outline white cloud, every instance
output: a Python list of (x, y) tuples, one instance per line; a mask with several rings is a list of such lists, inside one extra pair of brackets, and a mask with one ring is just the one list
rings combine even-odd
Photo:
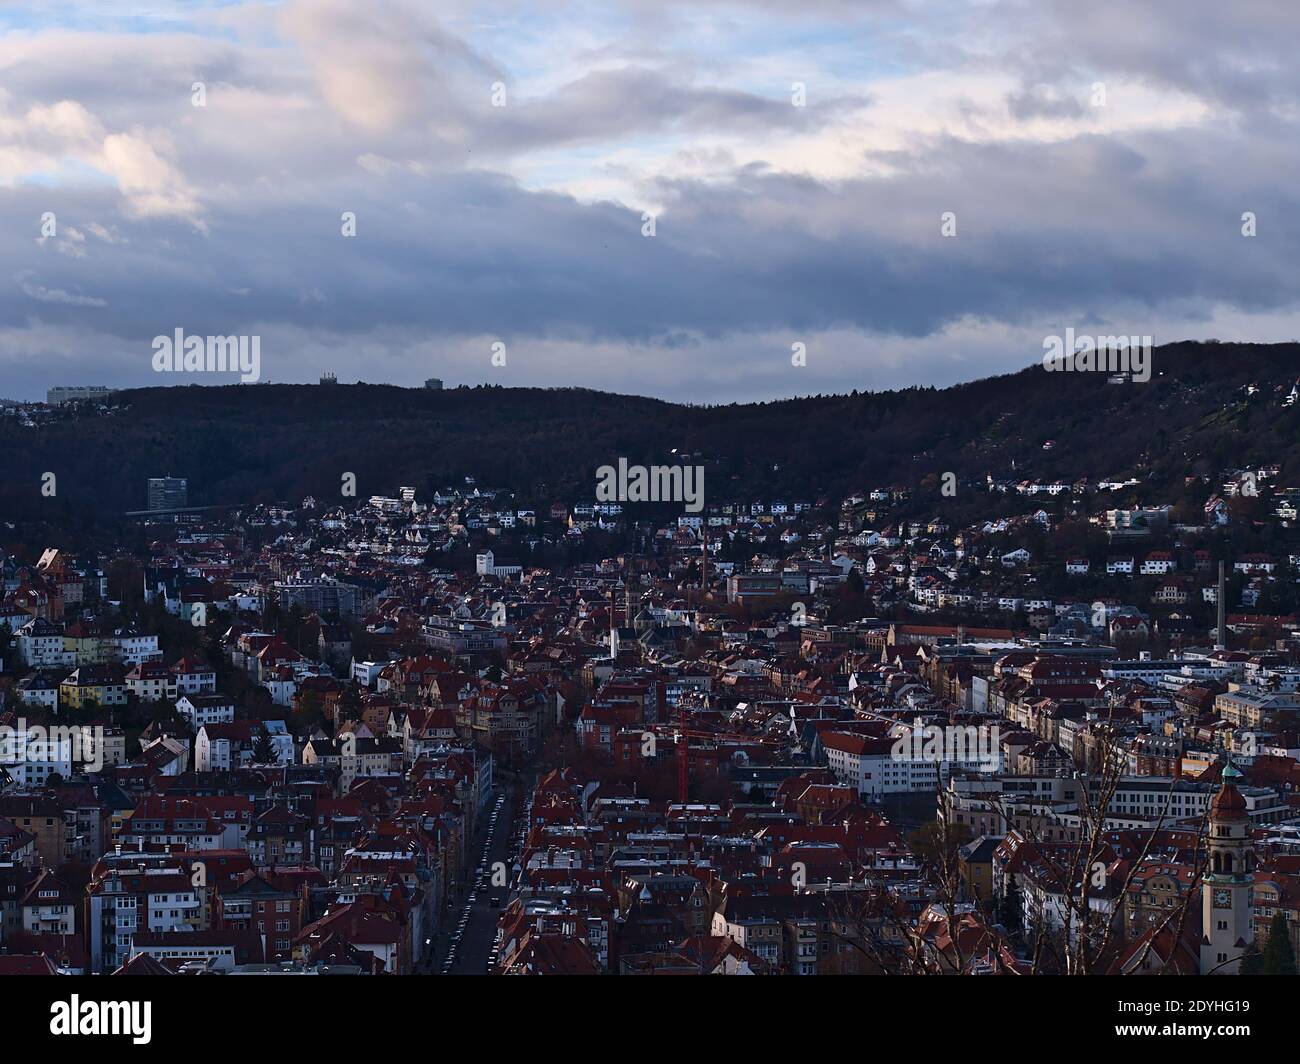
[(79, 307), (107, 307), (107, 301), (99, 298), (71, 293), (61, 288), (52, 288), (30, 282), (21, 274), (18, 279), (21, 290), (32, 299), (42, 303), (57, 304)]
[[(1297, 14), (1252, 0), (1248, 30), (1207, 0), (1135, 14), (1128, 3), (951, 4), (631, 0), (596, 6), (457, 0), (433, 8), (418, 0), (294, 0), (283, 6), (167, 7), (168, 32), (132, 32), (138, 15), (78, 11), (77, 30), (29, 28), (0, 37), (0, 274), (21, 279), (0, 295), (0, 320), (26, 321), (33, 331), (9, 335), (11, 359), (29, 337), (32, 375), (48, 362), (54, 329), (82, 330), (92, 308), (100, 347), (128, 380), (141, 339), (170, 326), (225, 333), (260, 325), (279, 336), (284, 378), (314, 379), (313, 357), (330, 350), (410, 383), (430, 374), (420, 347), (464, 358), (468, 380), (489, 379), (477, 352), (484, 336), (508, 335), (523, 383), (573, 383), (693, 398), (749, 397), (803, 388), (767, 360), (793, 334), (818, 339), (806, 390), (946, 380), (1006, 368), (1019, 337), (1105, 312), (1197, 334), (1198, 323), (1230, 340), (1288, 328), (1300, 293), (1291, 269), (1300, 241), (1283, 221), (1297, 211), (1288, 175), (1300, 164), (1300, 83), (1287, 54)], [(1259, 213), (1260, 237), (1241, 238), (1238, 219), (1244, 209)], [(941, 241), (938, 214), (958, 212), (959, 237)], [(58, 212), (58, 238), (38, 238), (40, 215)], [(358, 211), (358, 237), (339, 235), (340, 211)], [(807, 82), (808, 108), (789, 106), (790, 81)], [(657, 237), (639, 236), (641, 210), (659, 214)], [(508, 107), (491, 108), (489, 85), (507, 83)], [(207, 107), (190, 105), (194, 80), (208, 86)], [(1106, 83), (1106, 106), (1088, 100), (1095, 79)]]

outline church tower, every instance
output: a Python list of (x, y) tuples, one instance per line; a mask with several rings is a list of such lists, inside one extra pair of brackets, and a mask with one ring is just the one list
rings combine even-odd
[(1252, 939), (1251, 894), (1254, 857), (1249, 834), (1249, 820), (1246, 803), (1236, 785), (1243, 775), (1229, 761), (1222, 773), (1222, 784), (1210, 806), (1206, 869), (1201, 883), (1202, 935), (1200, 958), (1200, 974), (1237, 974), (1241, 956)]
[(625, 566), (624, 579), (624, 601), (623, 626), (632, 627), (634, 620), (633, 607), (635, 601), (639, 601), (637, 578), (633, 558), (629, 557)]

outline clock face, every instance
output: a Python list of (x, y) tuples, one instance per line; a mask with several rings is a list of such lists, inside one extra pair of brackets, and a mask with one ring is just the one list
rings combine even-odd
[(1231, 896), (1229, 890), (1219, 889), (1214, 892), (1213, 901), (1215, 907), (1222, 908), (1229, 908), (1231, 905)]

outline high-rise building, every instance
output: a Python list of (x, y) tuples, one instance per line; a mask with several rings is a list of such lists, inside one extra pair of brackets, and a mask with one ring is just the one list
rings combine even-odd
[(162, 510), (181, 509), (188, 506), (188, 488), (186, 478), (167, 477), (148, 478), (148, 509), (153, 510)]
[(433, 390), (443, 390), (443, 381), (438, 378), (430, 378), (425, 381), (424, 386), (426, 389)]

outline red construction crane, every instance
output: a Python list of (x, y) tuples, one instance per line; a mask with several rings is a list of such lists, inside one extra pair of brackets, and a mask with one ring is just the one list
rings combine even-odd
[(689, 801), (689, 753), (692, 739), (715, 740), (718, 736), (712, 731), (695, 728), (689, 728), (685, 725), (686, 715), (684, 709), (678, 709), (676, 752), (678, 768), (678, 801), (685, 806)]

